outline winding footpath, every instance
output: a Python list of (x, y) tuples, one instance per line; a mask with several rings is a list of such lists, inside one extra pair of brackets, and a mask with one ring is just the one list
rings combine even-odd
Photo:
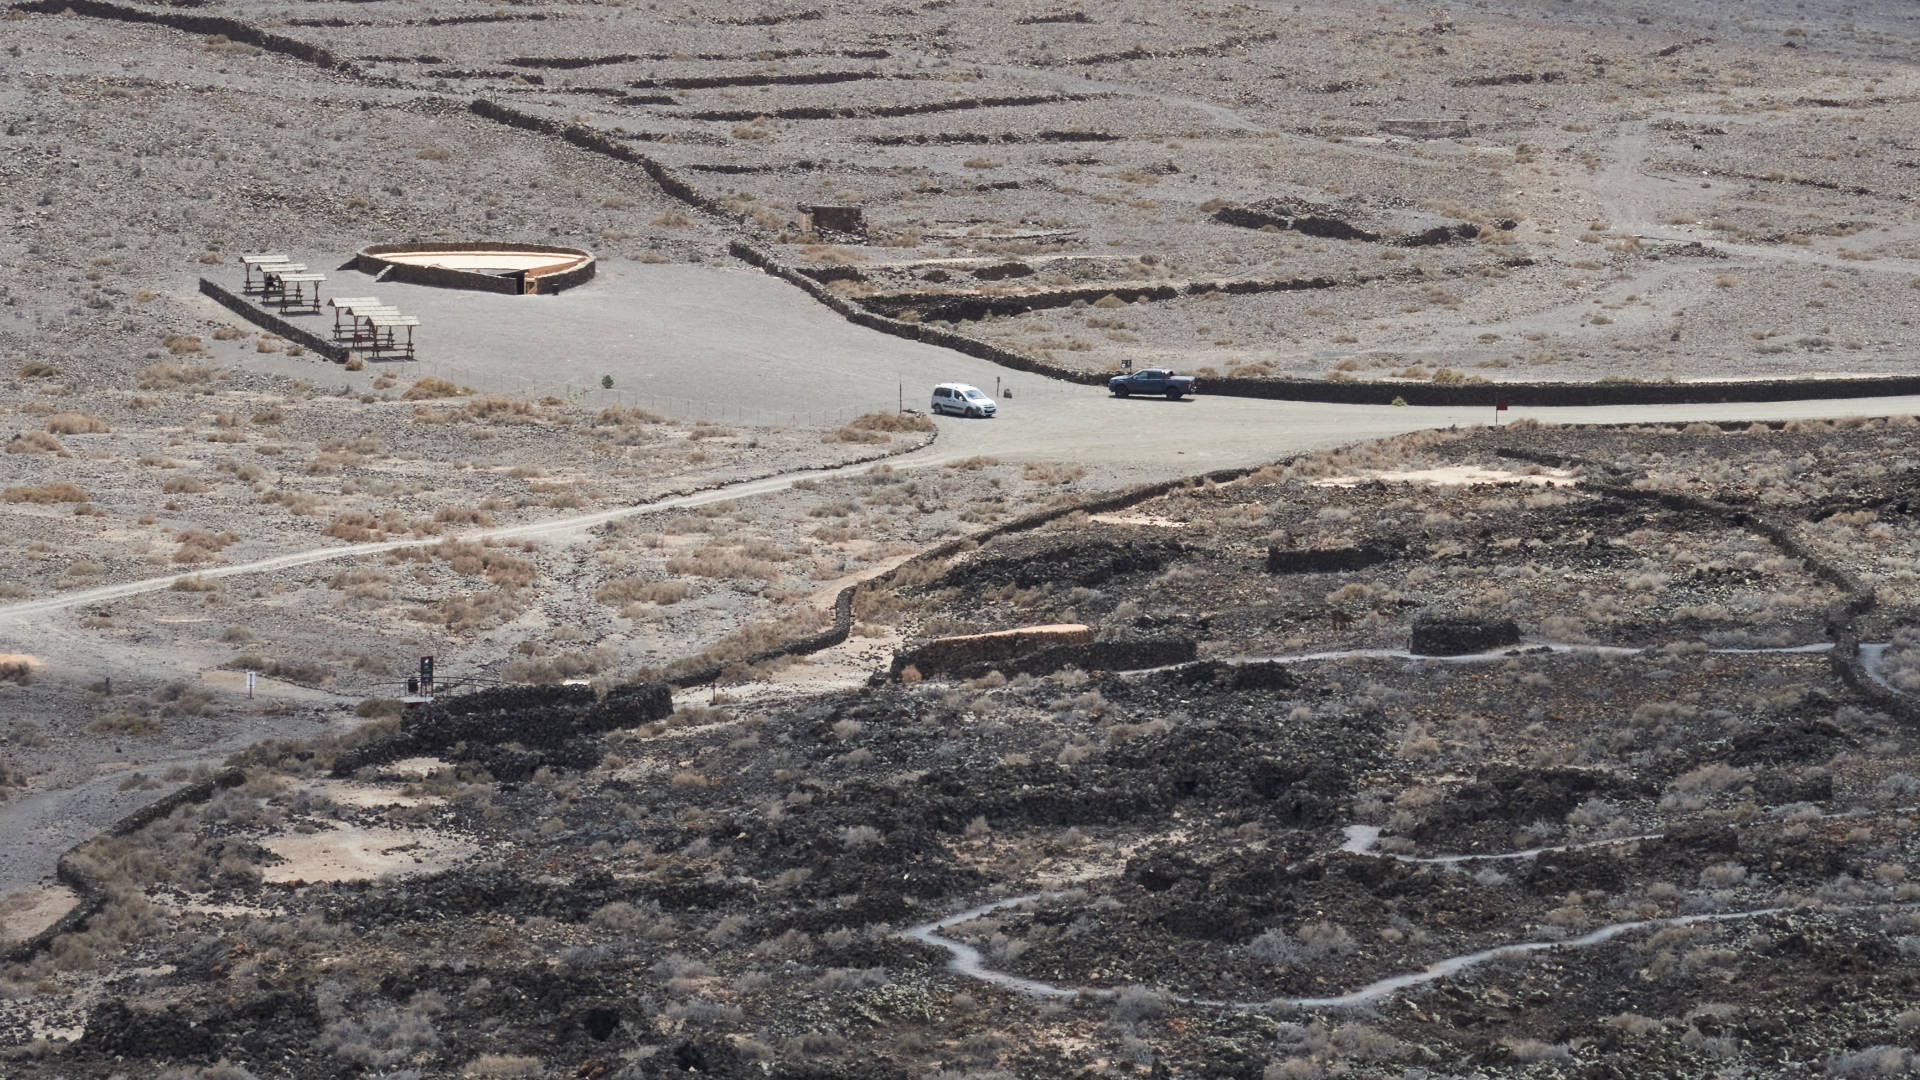
[[(1421, 970), (1382, 978), (1345, 994), (1324, 997), (1276, 998), (1263, 1001), (1240, 1001), (1173, 995), (1171, 1000), (1186, 1005), (1246, 1012), (1289, 1010), (1336, 1010), (1373, 1005), (1404, 991), (1459, 974), (1493, 961), (1523, 957), (1537, 952), (1591, 947), (1640, 930), (1760, 918), (1791, 910), (1778, 906), (1733, 912), (1703, 913), (1612, 923), (1570, 939), (1513, 943), (1437, 960)], [(979, 949), (941, 933), (992, 913), (1063, 895), (1056, 892), (1036, 892), (989, 902), (902, 931), (904, 937), (946, 950), (950, 955), (947, 967), (957, 974), (1035, 998), (1111, 1000), (1119, 991), (1101, 988), (1077, 989), (1029, 979), (989, 967)], [(1371, 851), (1379, 830), (1364, 826), (1349, 826), (1343, 852), (1415, 862), (1448, 865), (1474, 861), (1529, 858), (1545, 853), (1650, 839), (1658, 834), (1495, 854), (1414, 858)], [(1858, 905), (1844, 910), (1861, 910), (1874, 905)]]
[[(1544, 951), (1591, 947), (1640, 930), (1759, 918), (1791, 910), (1779, 906), (1733, 912), (1702, 913), (1611, 923), (1570, 939), (1513, 943), (1437, 960), (1420, 970), (1387, 977), (1342, 995), (1241, 1001), (1174, 995), (1172, 1000), (1185, 1005), (1243, 1011), (1344, 1009), (1375, 1004), (1402, 992), (1497, 960), (1517, 958)], [(1038, 891), (984, 903), (904, 930), (902, 936), (949, 952), (948, 968), (956, 974), (1037, 998), (1109, 1000), (1118, 994), (1114, 989), (1065, 987), (993, 969), (978, 949), (943, 932), (997, 912), (1064, 895), (1057, 891)], [(1528, 860), (1545, 854), (1593, 849), (1662, 838), (1663, 833), (1649, 833), (1494, 853), (1422, 856), (1377, 851), (1381, 828), (1356, 824), (1344, 828), (1345, 842), (1336, 850), (1347, 854), (1456, 869), (1475, 863)], [(1361, 649), (1242, 659), (1233, 663), (1298, 663), (1359, 658), (1394, 658), (1457, 663), (1486, 662), (1513, 658), (1513, 649), (1445, 657), (1425, 656), (1395, 649)], [(1832, 651), (1831, 642), (1773, 648), (1708, 650), (1721, 655), (1806, 655)], [(1619, 647), (1554, 643), (1527, 647), (1559, 653), (1630, 655), (1644, 650)], [(1875, 680), (1891, 689), (1878, 668), (1887, 644), (1861, 645), (1862, 662)], [(1853, 905), (1841, 910), (1864, 910), (1877, 905)]]

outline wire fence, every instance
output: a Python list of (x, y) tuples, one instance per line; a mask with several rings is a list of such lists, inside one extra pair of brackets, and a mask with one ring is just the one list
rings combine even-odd
[[(892, 394), (875, 394), (868, 384), (854, 395), (831, 407), (788, 408), (759, 401), (734, 399), (724, 400), (616, 386), (606, 387), (596, 382), (472, 370), (467, 365), (422, 358), (414, 369), (417, 374), (445, 379), (523, 400), (537, 401), (548, 397), (593, 408), (618, 407), (639, 409), (676, 419), (765, 426), (838, 426), (864, 414), (905, 410), (928, 412), (934, 383), (919, 380), (897, 383)], [(1022, 401), (1057, 399), (1088, 394), (1090, 388), (1023, 373), (1010, 373), (980, 388), (997, 401), (1002, 414), (1017, 408)]]

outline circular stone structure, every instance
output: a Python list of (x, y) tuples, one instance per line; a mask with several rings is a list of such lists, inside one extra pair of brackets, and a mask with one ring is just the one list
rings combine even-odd
[(356, 255), (355, 268), (380, 279), (443, 287), (510, 294), (555, 293), (588, 281), (595, 273), (596, 258), (588, 251), (561, 247), (504, 243), (471, 242), (467, 243), (422, 243), (367, 246)]

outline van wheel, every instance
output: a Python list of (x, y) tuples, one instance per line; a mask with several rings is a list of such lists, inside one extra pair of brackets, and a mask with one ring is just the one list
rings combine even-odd
[(1182, 393), (1178, 391), (1168, 391), (1164, 396), (1169, 400), (1176, 401), (1181, 399)]
[(966, 412), (966, 416), (969, 418), (979, 418), (981, 415), (980, 411), (976, 408), (969, 407)]

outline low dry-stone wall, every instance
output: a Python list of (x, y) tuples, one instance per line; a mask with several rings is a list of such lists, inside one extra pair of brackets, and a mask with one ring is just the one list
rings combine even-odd
[(14, 10), (37, 14), (69, 14), (120, 21), (161, 25), (185, 32), (209, 36), (217, 35), (267, 51), (283, 54), (324, 67), (356, 71), (352, 64), (340, 60), (327, 50), (307, 42), (262, 30), (250, 24), (228, 17), (171, 11), (156, 11), (94, 0), (28, 0), (13, 5)]
[(1093, 641), (1084, 644), (1056, 646), (999, 663), (974, 665), (961, 668), (953, 673), (957, 678), (977, 678), (997, 669), (1004, 675), (1046, 675), (1069, 668), (1077, 668), (1083, 671), (1134, 671), (1193, 662), (1198, 654), (1197, 641), (1189, 638), (1154, 638), (1150, 639)]
[(1072, 667), (1090, 671), (1127, 671), (1189, 663), (1197, 656), (1197, 642), (1186, 638), (1095, 641), (1090, 627), (1079, 624), (1058, 624), (939, 639), (896, 654), (887, 678), (898, 679), (910, 666), (920, 674), (959, 678), (975, 678), (989, 673), (1042, 675)]
[[(1632, 471), (1604, 466), (1614, 481), (1588, 483), (1590, 489), (1627, 501), (1652, 502), (1672, 510), (1709, 514), (1733, 526), (1753, 531), (1803, 563), (1808, 571), (1846, 594), (1828, 611), (1826, 632), (1835, 645), (1828, 655), (1835, 675), (1854, 693), (1884, 712), (1908, 722), (1920, 722), (1920, 703), (1879, 683), (1867, 672), (1860, 653), (1861, 637), (1859, 621), (1878, 607), (1877, 591), (1825, 559), (1802, 542), (1789, 527), (1747, 511), (1691, 494), (1648, 490), (1631, 486)], [(1516, 448), (1499, 451), (1501, 456), (1551, 465), (1570, 463), (1596, 469), (1596, 463)]]
[(199, 280), (200, 292), (252, 323), (335, 362), (343, 362), (348, 358), (349, 350), (331, 342), (255, 304), (241, 296), (205, 278)]
[(924, 675), (951, 673), (963, 668), (1008, 660), (1022, 655), (1057, 646), (1082, 644), (1093, 641), (1093, 628), (1083, 624), (1052, 624), (1011, 629), (989, 633), (941, 638), (895, 654), (890, 671), (895, 679), (910, 665)]
[(591, 253), (582, 249), (533, 244), (474, 241), (465, 243), (433, 242), (368, 246), (355, 255), (354, 264), (360, 272), (383, 279), (440, 287), (520, 295), (522, 278), (426, 264), (392, 261), (385, 257), (396, 253), (498, 251), (555, 255), (557, 260), (576, 256), (580, 261), (564, 270), (524, 278), (529, 293), (555, 294), (590, 280), (596, 273), (596, 260)]
[(1518, 624), (1513, 619), (1480, 619), (1434, 616), (1418, 618), (1413, 624), (1410, 639), (1410, 652), (1426, 656), (1466, 655), (1519, 644), (1521, 635)]
[[(1492, 407), (1499, 401), (1517, 407), (1549, 407), (1769, 401), (1920, 395), (1920, 375), (1809, 379), (1777, 379), (1728, 382), (1608, 382), (1592, 383), (1490, 382), (1449, 384), (1347, 380), (1266, 379), (1212, 376), (1201, 379), (1198, 395), (1352, 404)], [(1073, 383), (1104, 386), (1109, 374), (1065, 367), (944, 328), (892, 318), (854, 303), (755, 245), (736, 240), (729, 245), (730, 254), (792, 284), (852, 323), (902, 338), (943, 347), (1005, 367)], [(1294, 287), (1318, 287), (1315, 279), (1305, 279)]]
[(534, 749), (555, 749), (580, 736), (639, 726), (665, 718), (673, 712), (671, 689), (662, 682), (615, 687), (602, 696), (589, 686), (511, 686), (464, 695), (409, 710), (397, 734), (340, 754), (333, 766), (334, 776), (351, 776), (357, 769), (416, 755), (436, 753), (463, 743), (497, 746), (511, 743)]
[[(76, 905), (45, 929), (13, 946), (0, 956), (0, 963), (12, 964), (24, 961), (51, 945), (55, 938), (84, 929), (86, 923), (105, 906), (107, 895), (102, 885), (73, 860), (72, 855), (83, 845), (77, 845), (57, 860), (55, 878), (79, 896)], [(186, 785), (121, 819), (103, 831), (106, 836), (127, 836), (185, 806), (205, 802), (220, 790), (238, 786), (246, 780), (240, 769), (227, 769), (207, 779)]]
[(1269, 545), (1265, 565), (1266, 573), (1279, 574), (1353, 572), (1405, 556), (1405, 550), (1384, 544), (1368, 544), (1350, 547), (1307, 549), (1283, 549)]

